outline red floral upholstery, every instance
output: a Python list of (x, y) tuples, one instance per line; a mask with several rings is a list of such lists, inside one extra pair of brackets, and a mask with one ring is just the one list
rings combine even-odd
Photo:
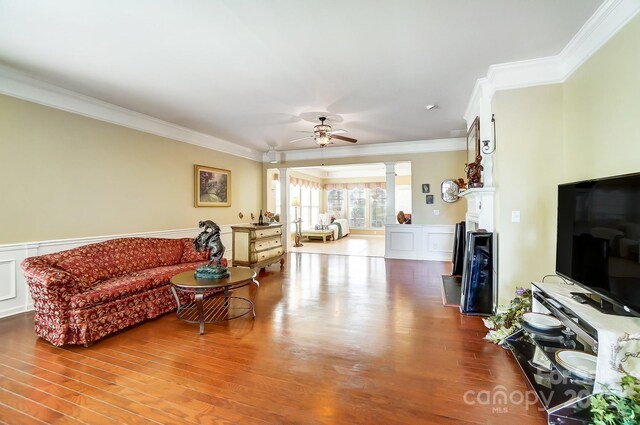
[(85, 246), (52, 254), (27, 258), (22, 264), (34, 303), (36, 333), (54, 345), (73, 344), (86, 344), (124, 328), (175, 309), (175, 300), (169, 288), (169, 279), (174, 275), (183, 271), (194, 270), (210, 257), (208, 252), (195, 252), (191, 239), (123, 238)]
[(191, 240), (189, 239), (184, 239), (183, 242), (184, 242), (181, 260), (180, 262), (184, 263), (202, 261), (209, 260), (209, 251), (204, 251), (200, 252), (196, 251)]

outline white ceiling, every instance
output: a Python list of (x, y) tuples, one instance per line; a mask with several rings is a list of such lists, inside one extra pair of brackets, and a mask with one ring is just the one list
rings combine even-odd
[[(314, 124), (304, 119), (321, 111), (340, 116), (343, 121), (333, 127), (348, 129), (347, 136), (358, 139), (358, 144), (454, 138), (465, 128), (463, 116), (477, 78), (485, 76), (490, 65), (556, 55), (562, 50), (604, 0), (417, 0), (269, 1), (139, 0), (127, 2), (102, 0), (20, 1), (0, 0), (0, 63), (39, 80), (258, 151), (266, 151), (270, 145), (280, 150), (316, 147), (311, 140), (293, 144), (287, 142), (302, 135), (297, 131), (310, 130)], [(439, 107), (428, 112), (423, 106), (434, 102)]]

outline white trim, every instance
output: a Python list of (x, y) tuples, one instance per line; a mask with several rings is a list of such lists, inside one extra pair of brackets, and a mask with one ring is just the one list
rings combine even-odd
[(486, 78), (479, 78), (476, 82), (465, 111), (464, 118), (470, 123), (470, 118), (478, 115), (477, 111), (480, 96), (489, 94), (490, 98), (494, 91), (528, 87), (542, 85), (562, 83), (612, 37), (632, 19), (640, 10), (640, 0), (606, 0), (587, 21), (558, 55), (523, 61), (491, 65), (488, 70)]
[(28, 304), (30, 305), (26, 305), (10, 308), (4, 309), (0, 309), (0, 318), (2, 318), (28, 312), (33, 310), (33, 304)]
[[(20, 243), (0, 245), (0, 263), (9, 263), (13, 265), (11, 272), (13, 279), (15, 297), (0, 300), (0, 318), (33, 310), (33, 304), (29, 294), (27, 283), (19, 266), (27, 257), (48, 254), (78, 247), (84, 245), (101, 242), (108, 240), (127, 237), (193, 238), (200, 232), (200, 228), (187, 228), (185, 229), (173, 229), (169, 230), (115, 235), (89, 237)], [(220, 225), (222, 241), (226, 248), (225, 257), (230, 258), (232, 251), (232, 231), (231, 226), (236, 224)], [(4, 285), (4, 281), (0, 282)]]
[(608, 0), (604, 2), (566, 46), (560, 54), (562, 61), (563, 71), (565, 80), (569, 76), (608, 41), (612, 37), (630, 21), (640, 10), (640, 0)]
[(457, 151), (466, 149), (466, 139), (462, 138), (450, 138), (446, 139), (440, 139), (387, 143), (382, 143), (351, 146), (339, 146), (327, 148), (317, 148), (283, 151), (280, 152), (280, 157), (282, 162), (326, 159), (343, 158), (350, 158), (366, 156), (382, 156), (423, 153)]
[(84, 95), (29, 77), (10, 67), (0, 64), (0, 93), (10, 96), (107, 122), (156, 135), (256, 161), (262, 161), (263, 153), (258, 151), (168, 122)]
[(7, 290), (6, 295), (0, 294), (0, 302), (3, 301), (14, 299), (17, 297), (17, 292), (16, 269), (16, 263), (14, 259), (7, 259), (5, 260), (0, 260), (0, 265), (4, 264), (8, 264), (8, 274), (5, 276), (0, 275), (0, 280), (3, 280), (3, 277), (7, 277), (6, 278)]
[(385, 224), (385, 258), (419, 260), (442, 261), (451, 261), (452, 256), (453, 240), (455, 229), (454, 225), (401, 224)]
[[(200, 229), (197, 228), (188, 228), (184, 229), (176, 229), (160, 231), (141, 232), (126, 234), (121, 234), (76, 238), (29, 242), (0, 245), (0, 252), (9, 251), (14, 251), (18, 249), (36, 249), (44, 247), (52, 247), (73, 245), (78, 246), (106, 241), (112, 239), (130, 237), (161, 237), (172, 238), (195, 237)], [(222, 234), (231, 232), (230, 225), (220, 225)]]

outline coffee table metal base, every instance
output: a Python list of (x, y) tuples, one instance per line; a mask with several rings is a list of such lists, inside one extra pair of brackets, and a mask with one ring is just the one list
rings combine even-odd
[[(194, 277), (194, 271), (188, 271), (177, 274), (171, 278), (171, 289), (177, 304), (177, 318), (190, 323), (200, 323), (200, 334), (204, 334), (204, 324), (235, 319), (251, 313), (254, 320), (256, 315), (253, 302), (249, 299), (230, 295), (232, 291), (254, 283), (258, 289), (259, 283), (255, 278), (256, 274), (253, 270), (247, 269), (234, 268), (229, 270), (229, 276), (221, 279), (207, 279)], [(195, 300), (182, 305), (178, 292), (193, 294)]]
[(177, 296), (176, 289), (172, 286), (172, 290), (178, 304), (176, 315), (179, 319), (189, 323), (200, 323), (200, 334), (204, 334), (204, 324), (226, 321), (238, 318), (250, 314), (255, 318), (255, 309), (252, 301), (243, 297), (229, 296), (223, 296), (213, 295), (204, 299), (205, 292), (196, 293), (194, 301), (181, 305)]

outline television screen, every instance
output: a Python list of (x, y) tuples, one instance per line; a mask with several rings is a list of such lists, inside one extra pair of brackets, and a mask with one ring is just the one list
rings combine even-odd
[(640, 174), (630, 175), (558, 185), (556, 273), (568, 278), (594, 293), (640, 316)]

